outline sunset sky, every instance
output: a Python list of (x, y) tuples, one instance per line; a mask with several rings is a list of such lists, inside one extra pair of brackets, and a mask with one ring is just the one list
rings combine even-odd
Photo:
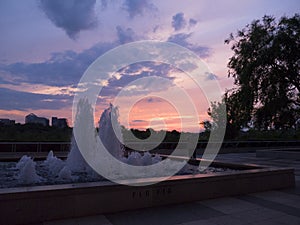
[[(24, 116), (32, 112), (40, 116), (50, 118), (51, 116), (66, 117), (72, 126), (72, 106), (74, 93), (78, 90), (77, 85), (84, 72), (94, 60), (109, 50), (132, 41), (150, 40), (169, 41), (180, 45), (189, 49), (198, 55), (213, 72), (208, 75), (207, 80), (217, 80), (223, 90), (233, 87), (233, 81), (227, 77), (227, 62), (232, 53), (229, 46), (224, 44), (224, 40), (231, 34), (244, 27), (255, 19), (259, 19), (265, 15), (272, 15), (278, 18), (285, 15), (290, 16), (300, 12), (300, 5), (299, 0), (247, 0), (243, 1), (235, 0), (124, 0), (86, 0), (82, 1), (70, 0), (28, 0), (24, 1), (14, 0), (0, 0), (0, 118), (9, 118), (24, 123)], [(109, 80), (99, 98), (95, 112), (95, 118), (99, 118), (100, 114), (123, 88), (135, 79), (152, 76), (161, 76), (171, 81), (152, 86), (141, 84), (135, 87), (135, 93), (141, 99), (130, 110), (130, 114), (122, 115), (122, 106), (120, 106), (120, 121), (123, 125), (126, 118), (131, 128), (146, 128), (150, 125), (149, 121), (164, 120), (165, 128), (152, 122), (152, 127), (156, 129), (180, 130), (180, 120), (182, 116), (178, 114), (170, 102), (154, 96), (161, 91), (171, 90), (172, 86), (180, 83), (189, 81), (183, 78), (183, 72), (169, 65), (147, 62), (132, 65), (115, 72), (115, 79)], [(203, 95), (190, 84), (187, 92), (197, 108), (200, 121), (208, 117), (206, 113), (209, 104)], [(199, 125), (190, 123), (188, 131), (197, 131)], [(122, 96), (124, 108), (126, 105), (126, 97)], [(178, 95), (179, 103), (182, 96)], [(147, 92), (147, 97), (142, 96)]]

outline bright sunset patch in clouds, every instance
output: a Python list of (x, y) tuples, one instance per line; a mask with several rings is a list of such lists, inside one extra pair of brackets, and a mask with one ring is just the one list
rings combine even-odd
[[(259, 19), (265, 14), (279, 17), (292, 15), (300, 11), (300, 5), (298, 0), (281, 1), (277, 0), (226, 1), (218, 0), (214, 1), (148, 0), (87, 0), (83, 1), (61, 0), (30, 0), (26, 1), (10, 0), (3, 0), (0, 4), (0, 27), (1, 31), (0, 42), (0, 118), (9, 118), (23, 123), (25, 115), (32, 112), (40, 116), (51, 117), (51, 116), (66, 117), (72, 126), (72, 106), (74, 94), (78, 91), (77, 85), (83, 74), (92, 62), (106, 52), (120, 45), (134, 41), (149, 40), (169, 41), (187, 48), (195, 53), (205, 62), (212, 72), (208, 74), (203, 84), (209, 87), (211, 80), (217, 80), (221, 86), (222, 90), (233, 87), (232, 79), (227, 79), (227, 62), (232, 53), (230, 46), (224, 45), (224, 41), (229, 35), (244, 27), (255, 19)], [(156, 98), (156, 94), (163, 92), (172, 92), (175, 87), (183, 87), (198, 111), (198, 121), (208, 118), (206, 113), (209, 103), (204, 93), (181, 71), (171, 66), (154, 62), (146, 62), (138, 64), (134, 64), (115, 72), (110, 80), (100, 82), (105, 86), (100, 94), (95, 111), (95, 124), (103, 110), (123, 89), (122, 102), (119, 106), (121, 123), (126, 124), (126, 115), (121, 114), (128, 109), (128, 127), (144, 129), (150, 126), (156, 129), (180, 130), (180, 121), (184, 116), (187, 122), (190, 115), (179, 115), (171, 104), (164, 99)], [(129, 111), (127, 103), (133, 95), (137, 96), (141, 99)], [(159, 85), (151, 82), (150, 76), (156, 76), (164, 79)], [(191, 131), (197, 131), (199, 124), (186, 124)], [(180, 105), (185, 101), (182, 96), (178, 95), (176, 100)], [(134, 81), (142, 78), (148, 78), (139, 83)], [(164, 119), (165, 127), (158, 124)], [(212, 85), (210, 89), (212, 94), (215, 90)], [(155, 122), (150, 125), (151, 118)]]

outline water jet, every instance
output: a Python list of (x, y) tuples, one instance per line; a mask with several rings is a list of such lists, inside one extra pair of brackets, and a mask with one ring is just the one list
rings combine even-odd
[[(161, 177), (133, 177), (123, 180), (121, 185), (105, 179), (93, 171), (81, 155), (74, 139), (72, 143), (72, 147), (67, 160), (63, 161), (50, 152), (44, 162), (34, 162), (31, 157), (23, 156), (19, 163), (5, 162), (10, 170), (20, 179), (21, 173), (26, 179), (11, 186), (1, 186), (0, 191), (0, 212), (6, 217), (0, 217), (0, 224), (28, 224), (60, 219), (79, 217), (136, 209), (140, 208), (202, 200), (212, 198), (245, 194), (255, 192), (291, 187), (295, 185), (294, 170), (290, 168), (277, 168), (248, 164), (238, 164), (215, 161), (206, 162), (212, 166), (205, 171), (195, 173), (193, 168), (197, 167), (203, 159), (190, 159), (186, 157), (159, 155), (153, 156), (148, 153), (142, 153), (132, 152), (127, 158), (121, 155), (124, 150), (115, 136), (106, 136), (105, 140), (109, 140), (107, 146), (113, 146), (114, 150), (112, 155), (127, 163), (137, 166), (157, 163), (161, 161), (170, 162), (189, 162), (188, 166), (184, 167), (182, 172), (159, 182)], [(114, 109), (111, 107), (105, 112), (103, 118), (110, 119)], [(112, 129), (108, 122), (105, 129)], [(101, 131), (99, 136), (108, 134)], [(8, 176), (11, 182), (13, 176)], [(35, 168), (38, 163), (40, 169)]]

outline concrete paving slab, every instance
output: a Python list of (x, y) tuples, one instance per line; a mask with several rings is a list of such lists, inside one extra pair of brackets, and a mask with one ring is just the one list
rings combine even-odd
[(204, 219), (211, 218), (224, 215), (223, 213), (205, 206), (195, 203), (188, 203), (186, 204), (175, 205), (169, 206), (159, 207), (130, 211), (111, 214), (105, 214), (106, 218), (114, 225), (141, 225), (139, 224), (148, 225), (154, 225), (152, 224), (161, 225), (170, 225), (177, 224)]
[[(209, 219), (208, 219), (204, 221), (208, 223), (206, 224), (215, 225), (249, 225), (249, 223), (248, 223), (243, 220), (242, 220), (235, 218), (231, 215), (226, 215), (228, 216), (222, 216)], [(203, 220), (202, 222), (204, 222)]]
[(268, 200), (264, 199), (248, 195), (247, 195), (239, 197), (239, 199), (240, 199), (251, 202), (255, 204), (259, 205), (268, 209), (275, 210), (279, 211), (277, 212), (282, 212), (292, 216), (300, 217), (299, 209), (295, 207), (286, 205), (284, 204), (274, 202), (276, 201)]
[[(270, 191), (266, 192), (250, 194), (252, 196), (267, 200), (278, 203), (293, 207), (298, 208), (300, 209), (300, 196), (297, 196), (278, 191)], [(299, 213), (300, 215), (300, 212)]]
[(234, 153), (231, 154), (224, 154), (218, 157), (219, 159), (230, 162), (238, 162), (269, 165), (285, 167), (286, 166), (295, 168), (295, 173), (296, 187), (292, 188), (251, 194), (247, 195), (223, 198), (202, 201), (185, 204), (173, 205), (136, 210), (111, 214), (100, 215), (93, 217), (88, 217), (72, 220), (54, 221), (45, 223), (42, 225), (60, 225), (60, 221), (64, 225), (68, 225), (67, 222), (75, 222), (68, 224), (82, 225), (124, 225), (146, 225), (150, 224), (177, 225), (245, 225), (300, 225), (300, 176), (296, 173), (300, 173), (300, 161), (290, 160), (277, 160), (265, 158), (256, 158), (255, 153), (244, 153), (240, 154)]
[(237, 212), (241, 212), (245, 211), (259, 208), (260, 206), (255, 205), (257, 204), (249, 203), (249, 202), (234, 198), (220, 198), (222, 199), (217, 199), (202, 201), (198, 203), (209, 207), (222, 212), (222, 213), (229, 214), (235, 213)]
[(250, 225), (249, 223), (245, 223), (245, 222), (238, 219), (232, 218), (232, 216), (219, 216), (217, 217), (204, 220), (198, 220), (190, 222), (180, 224), (183, 225), (239, 225), (243, 224), (244, 225)]
[(285, 214), (281, 212), (275, 210), (264, 208), (257, 208), (259, 209), (247, 210), (249, 211), (240, 212), (232, 214), (232, 217), (240, 220), (245, 222), (246, 223), (257, 223), (257, 222), (269, 219), (276, 219), (277, 217), (281, 217), (285, 216)]
[(93, 216), (81, 218), (76, 218), (63, 220), (59, 220), (48, 222), (44, 222), (43, 225), (112, 225), (104, 215), (96, 215), (98, 216)]
[(251, 223), (251, 225), (299, 225), (300, 223), (300, 222), (299, 218), (293, 216), (287, 215), (283, 215), (285, 216), (279, 217), (258, 221), (254, 222), (256, 223)]

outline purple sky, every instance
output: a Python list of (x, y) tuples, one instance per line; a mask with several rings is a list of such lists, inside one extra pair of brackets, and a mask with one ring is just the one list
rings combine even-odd
[[(274, 16), (278, 18), (284, 15), (291, 16), (300, 11), (300, 4), (298, 0), (251, 0), (247, 1), (231, 0), (189, 0), (185, 1), (179, 0), (87, 0), (83, 1), (69, 0), (29, 0), (25, 1), (13, 0), (1, 0), (0, 7), (0, 118), (8, 118), (15, 119), (19, 122), (24, 122), (24, 116), (31, 112), (48, 117), (52, 116), (67, 117), (70, 121), (72, 102), (77, 83), (85, 70), (96, 58), (110, 49), (125, 43), (141, 40), (150, 40), (171, 41), (188, 48), (197, 54), (205, 61), (219, 81), (223, 89), (232, 87), (232, 80), (227, 78), (227, 71), (226, 66), (228, 59), (232, 54), (230, 46), (224, 45), (224, 41), (229, 35), (244, 27), (255, 19), (260, 19), (265, 14)], [(111, 81), (104, 99), (103, 104), (96, 112), (98, 118), (101, 111), (109, 101), (109, 95), (128, 82), (124, 76), (123, 84)], [(133, 67), (129, 69), (141, 72), (141, 76), (152, 67), (147, 64), (143, 69)], [(156, 66), (159, 71), (163, 70), (167, 72), (169, 68), (165, 66)], [(133, 116), (133, 121), (143, 121), (139, 114), (138, 119)], [(147, 108), (146, 104), (144, 100), (143, 107)]]

